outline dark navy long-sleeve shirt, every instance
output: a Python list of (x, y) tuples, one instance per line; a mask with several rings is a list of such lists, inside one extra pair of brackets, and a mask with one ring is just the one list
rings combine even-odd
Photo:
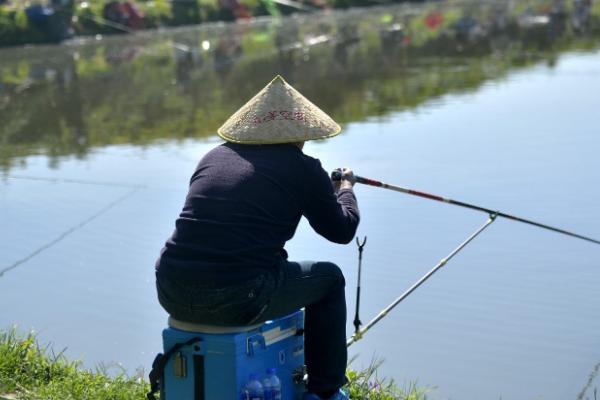
[(328, 240), (338, 243), (349, 243), (354, 236), (359, 222), (359, 211), (353, 190), (343, 189), (335, 193), (328, 175), (318, 160), (306, 155), (297, 147), (291, 144), (271, 145), (244, 145), (225, 143), (208, 152), (201, 160), (191, 178), (189, 190), (182, 212), (176, 222), (176, 230), (166, 244), (157, 263), (157, 268), (170, 267), (189, 269), (210, 275), (228, 270), (234, 273), (272, 267), (282, 256), (285, 243), (292, 238), (302, 216), (306, 217), (313, 229)]

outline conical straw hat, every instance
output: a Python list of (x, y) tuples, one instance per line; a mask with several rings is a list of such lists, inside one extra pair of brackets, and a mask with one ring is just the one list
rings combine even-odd
[(228, 119), (218, 130), (219, 136), (230, 142), (245, 144), (266, 144), (287, 143), (326, 138), (336, 136), (342, 128), (325, 113), (286, 82), (281, 76), (277, 75), (271, 82)]

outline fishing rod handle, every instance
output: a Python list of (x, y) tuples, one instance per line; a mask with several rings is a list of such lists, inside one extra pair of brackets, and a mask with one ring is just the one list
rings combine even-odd
[[(373, 186), (384, 186), (381, 182), (366, 178), (360, 176), (354, 175), (355, 178), (357, 183), (365, 184)], [(331, 177), (332, 181), (341, 181), (343, 176), (341, 171), (339, 170), (335, 170), (331, 172)]]
[(331, 180), (334, 181), (341, 181), (342, 179), (342, 173), (341, 171), (336, 169), (331, 172)]

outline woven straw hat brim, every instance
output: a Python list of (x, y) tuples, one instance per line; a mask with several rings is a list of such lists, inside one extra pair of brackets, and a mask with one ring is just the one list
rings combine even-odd
[(245, 144), (270, 144), (287, 143), (329, 138), (335, 136), (340, 133), (341, 127), (323, 111), (307, 99), (278, 75), (264, 88), (237, 111), (217, 130), (219, 136), (230, 142)]
[(300, 142), (304, 141), (313, 140), (321, 140), (330, 138), (338, 135), (341, 131), (341, 126), (338, 130), (326, 136), (312, 137), (285, 138), (278, 140), (257, 139), (253, 140), (249, 139), (239, 139), (227, 136), (219, 130), (217, 133), (220, 137), (229, 142), (241, 144), (279, 144)]

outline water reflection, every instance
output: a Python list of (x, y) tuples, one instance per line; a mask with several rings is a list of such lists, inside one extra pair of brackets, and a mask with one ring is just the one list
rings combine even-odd
[(119, 143), (145, 144), (160, 138), (179, 138), (211, 135), (226, 117), (276, 73), (280, 73), (340, 122), (358, 121), (394, 110), (411, 108), (445, 93), (474, 89), (487, 80), (501, 78), (508, 70), (544, 60), (551, 65), (559, 53), (568, 50), (594, 48), (599, 38), (600, 15), (594, 15), (591, 0), (556, 1), (525, 3), (465, 3), (459, 7), (440, 3), (417, 6), (401, 6), (293, 17), (271, 22), (221, 24), (97, 40), (87, 39), (60, 46), (1, 50), (0, 81), (0, 168), (7, 172), (18, 158), (37, 153), (47, 154), (55, 164), (62, 155), (85, 156), (91, 147)]

